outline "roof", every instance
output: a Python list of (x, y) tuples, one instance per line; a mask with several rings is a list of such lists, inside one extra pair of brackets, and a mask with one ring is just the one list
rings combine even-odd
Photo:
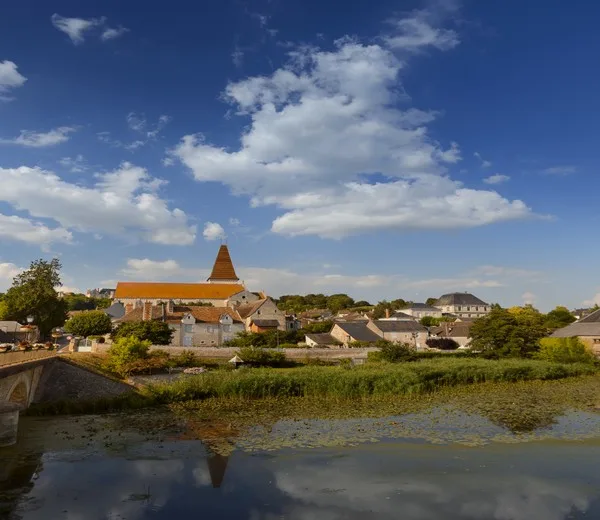
[(154, 282), (150, 283), (144, 282), (118, 282), (114, 299), (162, 299), (166, 300), (171, 299), (226, 299), (244, 290), (243, 284), (230, 284), (220, 283), (216, 284), (206, 283), (170, 283)]
[(392, 318), (396, 320), (407, 320), (414, 321), (415, 318), (412, 316), (400, 311), (399, 311), (392, 313), (388, 319)]
[(229, 307), (190, 306), (175, 306), (172, 312), (166, 316), (166, 321), (173, 323), (179, 322), (185, 314), (191, 314), (197, 322), (212, 323), (219, 323), (220, 318), (225, 314), (230, 316), (233, 320), (235, 322), (241, 323), (242, 320), (237, 311)]
[[(120, 318), (114, 320), (114, 323), (133, 322), (142, 321), (143, 315), (143, 307), (138, 307), (125, 314)], [(152, 320), (157, 320), (163, 318), (163, 306), (152, 306)]]
[(332, 312), (330, 310), (326, 309), (312, 309), (300, 313), (300, 317), (303, 318), (315, 318), (323, 316), (332, 316)]
[(373, 342), (377, 341), (381, 339), (378, 335), (367, 327), (366, 323), (358, 322), (337, 322), (336, 326), (340, 327), (344, 332), (350, 336), (352, 340), (359, 341)]
[(442, 311), (439, 308), (429, 305), (425, 303), (415, 303), (408, 305), (405, 307), (403, 307), (403, 311), (405, 308), (406, 310), (411, 309), (422, 311), (429, 311), (438, 312)]
[(119, 302), (115, 302), (110, 306), (103, 311), (113, 319), (117, 319), (122, 318), (125, 314), (125, 308), (123, 304)]
[(336, 319), (343, 321), (368, 321), (368, 318), (361, 314), (357, 312), (350, 312)]
[(340, 341), (335, 338), (329, 333), (319, 333), (315, 334), (306, 334), (305, 337), (313, 341), (319, 345), (325, 345), (340, 344)]
[(393, 320), (374, 320), (373, 323), (378, 329), (385, 333), (390, 332), (425, 332), (428, 330), (426, 327), (415, 321)]
[(223, 244), (220, 247), (215, 260), (211, 274), (208, 279), (210, 281), (214, 281), (225, 280), (229, 281), (234, 280), (239, 280), (234, 268), (227, 245)]
[(473, 323), (474, 322), (457, 322), (451, 323), (445, 322), (439, 326), (431, 329), (431, 333), (437, 336), (445, 337), (449, 338), (464, 337), (470, 337), (470, 329)]
[(244, 319), (254, 314), (268, 299), (261, 299), (250, 303), (239, 305), (236, 309), (240, 316)]
[(5, 329), (9, 332), (15, 331), (20, 329), (21, 325), (19, 322), (15, 321), (0, 321), (0, 330), (4, 330)]
[(435, 305), (437, 307), (444, 305), (489, 305), (480, 299), (469, 293), (464, 293), (451, 293), (442, 295), (436, 302)]
[(561, 337), (584, 336), (600, 336), (600, 310), (596, 310), (578, 321), (557, 330), (550, 337)]
[(274, 319), (253, 319), (252, 322), (255, 325), (259, 327), (265, 328), (274, 327), (278, 327), (279, 325), (279, 321)]

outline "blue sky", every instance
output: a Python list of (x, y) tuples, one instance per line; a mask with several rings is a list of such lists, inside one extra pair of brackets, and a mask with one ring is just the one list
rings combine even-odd
[(573, 307), (600, 300), (600, 283), (594, 269), (598, 179), (595, 171), (600, 77), (594, 64), (600, 48), (596, 27), (600, 6), (585, 1), (507, 2), (410, 1), (380, 2), (252, 1), (90, 2), (30, 0), (0, 7), (0, 290), (35, 257), (61, 256), (66, 286), (83, 290), (124, 280), (203, 280), (210, 268), (220, 241), (226, 236), (237, 269), (250, 288), (271, 293), (346, 292), (359, 299), (423, 299), (452, 291), (470, 291), (489, 301), (510, 305), (531, 301), (544, 310), (561, 303)]

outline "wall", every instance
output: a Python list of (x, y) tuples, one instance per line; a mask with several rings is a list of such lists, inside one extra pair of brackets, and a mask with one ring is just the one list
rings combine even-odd
[(285, 313), (277, 308), (276, 304), (272, 300), (268, 299), (260, 307), (255, 313), (245, 319), (246, 330), (249, 330), (252, 319), (261, 320), (276, 320), (280, 323), (278, 329), (286, 331)]
[[(221, 324), (217, 323), (216, 324), (200, 322), (201, 323), (189, 323), (192, 327), (192, 346), (219, 346), (224, 342), (234, 338), (236, 335), (245, 330), (244, 323), (231, 323), (229, 332), (226, 332)], [(170, 324), (170, 327), (175, 331), (172, 339), (171, 345), (184, 347), (184, 328), (186, 323), (181, 324)]]
[(343, 344), (346, 345), (353, 340), (345, 331), (336, 324), (335, 324), (330, 332), (332, 336)]
[(57, 355), (56, 351), (28, 351), (24, 352), (9, 352), (0, 354), (0, 366), (4, 366), (14, 364), (22, 363), (27, 361), (31, 361), (55, 356)]
[[(407, 343), (412, 346), (416, 345), (415, 344), (415, 339), (413, 337), (411, 332), (388, 332), (382, 333), (375, 330), (373, 331), (383, 336), (383, 339), (393, 342)], [(426, 346), (426, 341), (429, 336), (426, 332), (419, 332), (416, 339), (416, 344), (418, 347), (422, 347)]]
[(237, 305), (256, 301), (260, 298), (258, 296), (249, 291), (243, 291), (236, 294), (231, 297), (226, 301), (225, 305), (233, 308)]
[(585, 345), (589, 347), (596, 356), (600, 357), (600, 336), (586, 336), (584, 337), (580, 336), (579, 338)]

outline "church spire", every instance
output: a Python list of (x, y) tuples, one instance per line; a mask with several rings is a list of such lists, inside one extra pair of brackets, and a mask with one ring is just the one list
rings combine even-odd
[(240, 281), (236, 274), (229, 252), (227, 245), (224, 244), (220, 246), (211, 274), (208, 279), (208, 282), (219, 283), (236, 283)]

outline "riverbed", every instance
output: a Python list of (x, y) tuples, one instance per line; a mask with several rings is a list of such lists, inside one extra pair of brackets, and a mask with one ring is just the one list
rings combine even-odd
[(554, 418), (553, 423), (525, 432), (515, 432), (480, 415), (442, 406), (427, 410), (388, 417), (284, 420), (237, 430), (226, 424), (199, 425), (192, 417), (177, 415), (168, 410), (151, 410), (99, 416), (22, 418), (18, 445), (0, 451), (0, 517), (28, 520), (49, 519), (152, 519), (207, 518), (266, 520), (285, 519), (441, 519), (556, 520), (600, 517), (600, 415), (590, 411), (570, 410)]

